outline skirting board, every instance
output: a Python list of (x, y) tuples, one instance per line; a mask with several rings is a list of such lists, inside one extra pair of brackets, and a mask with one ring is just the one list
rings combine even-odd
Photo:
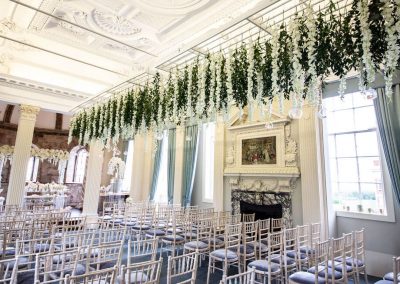
[(392, 271), (393, 269), (393, 263), (392, 261), (393, 255), (386, 254), (378, 252), (366, 250), (367, 273), (367, 274), (378, 277), (382, 277), (388, 272)]

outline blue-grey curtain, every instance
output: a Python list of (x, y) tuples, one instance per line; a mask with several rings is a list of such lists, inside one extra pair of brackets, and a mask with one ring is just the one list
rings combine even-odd
[(385, 88), (377, 88), (378, 97), (374, 101), (374, 105), (376, 113), (378, 126), (385, 157), (394, 192), (400, 205), (400, 127), (400, 85), (394, 85), (394, 92), (390, 100), (385, 94)]
[(157, 148), (154, 159), (154, 163), (152, 180), (151, 187), (150, 191), (149, 198), (150, 201), (154, 200), (155, 193), (156, 193), (158, 178), (160, 170), (161, 159), (162, 147), (162, 141), (164, 140), (157, 140)]
[(196, 167), (197, 162), (198, 144), (198, 127), (199, 126), (195, 125), (185, 127), (185, 136), (189, 138), (190, 136), (190, 140), (185, 138), (184, 151), (183, 171), (182, 192), (182, 205), (186, 207), (186, 206), (190, 205), (192, 193)]
[(176, 129), (174, 128), (175, 129), (170, 129), (168, 132), (168, 161), (167, 165), (168, 169), (167, 176), (168, 174), (168, 203), (171, 204), (173, 203), (174, 185), (175, 165), (176, 139)]

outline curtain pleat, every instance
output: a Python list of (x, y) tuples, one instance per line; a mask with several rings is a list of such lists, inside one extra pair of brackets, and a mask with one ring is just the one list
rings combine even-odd
[(174, 128), (175, 129), (170, 129), (168, 132), (168, 164), (167, 162), (168, 168), (168, 174), (167, 172), (168, 178), (168, 203), (171, 204), (173, 203), (174, 185), (175, 165), (176, 140), (176, 129)]
[(400, 203), (400, 157), (399, 153), (400, 149), (400, 85), (396, 85), (394, 88), (394, 92), (391, 98), (386, 97), (385, 88), (378, 88), (377, 91), (378, 97), (374, 100), (374, 104), (377, 120), (378, 127), (386, 161), (390, 177), (392, 183), (392, 187), (398, 202)]
[(183, 172), (182, 191), (182, 205), (186, 207), (186, 206), (190, 205), (196, 168), (197, 161), (198, 145), (198, 125), (193, 125), (191, 126), (187, 126), (185, 130), (186, 136), (191, 138), (189, 139), (185, 139), (184, 152)]
[(155, 193), (156, 193), (158, 178), (160, 170), (161, 159), (162, 147), (162, 141), (164, 140), (157, 140), (157, 149), (155, 155), (154, 161), (153, 172), (152, 181), (150, 190), (149, 199), (150, 201), (154, 200)]

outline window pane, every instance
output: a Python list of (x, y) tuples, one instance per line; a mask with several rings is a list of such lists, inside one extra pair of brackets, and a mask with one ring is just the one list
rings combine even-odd
[(31, 181), (32, 173), (33, 171), (34, 159), (35, 158), (31, 157), (28, 162), (28, 164), (26, 176), (26, 181)]
[(337, 144), (336, 150), (337, 154), (336, 152), (337, 157), (355, 157), (356, 155), (355, 147), (354, 134), (344, 134), (342, 135), (336, 135), (336, 146)]
[(371, 158), (359, 158), (359, 164), (358, 162), (359, 168), (360, 182), (370, 182), (381, 183), (382, 181), (382, 172), (379, 157), (373, 157)]
[(331, 116), (330, 114), (331, 119), (329, 119), (330, 123), (328, 123), (329, 131), (329, 133), (335, 133), (348, 132), (354, 130), (354, 120), (353, 109), (348, 109), (350, 110), (342, 110), (333, 112)]
[(356, 135), (357, 153), (359, 156), (378, 156), (379, 154), (378, 140), (376, 131), (372, 131), (370, 132), (357, 133)]
[(376, 121), (374, 107), (372, 106), (368, 106), (370, 107), (364, 107), (353, 110), (355, 111), (355, 124), (356, 128), (358, 131), (362, 130), (375, 129), (377, 124)]
[(358, 182), (357, 160), (356, 158), (355, 158), (341, 158), (337, 160), (338, 162), (338, 178), (340, 182)]
[(373, 106), (373, 100), (369, 99), (366, 98), (366, 96), (360, 93), (357, 93), (353, 94), (353, 99), (354, 107), (358, 107), (369, 106)]
[(336, 159), (330, 159), (329, 165), (330, 177), (332, 182), (336, 182), (338, 181), (337, 172), (337, 163)]

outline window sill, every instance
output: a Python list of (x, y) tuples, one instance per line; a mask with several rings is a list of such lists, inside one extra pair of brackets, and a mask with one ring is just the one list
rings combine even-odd
[(208, 203), (212, 204), (215, 202), (211, 199), (202, 199), (202, 203)]
[(364, 213), (353, 212), (341, 211), (336, 211), (336, 217), (341, 217), (357, 219), (362, 219), (376, 221), (390, 222), (393, 223), (395, 222), (395, 218), (389, 214), (387, 215), (379, 215)]

